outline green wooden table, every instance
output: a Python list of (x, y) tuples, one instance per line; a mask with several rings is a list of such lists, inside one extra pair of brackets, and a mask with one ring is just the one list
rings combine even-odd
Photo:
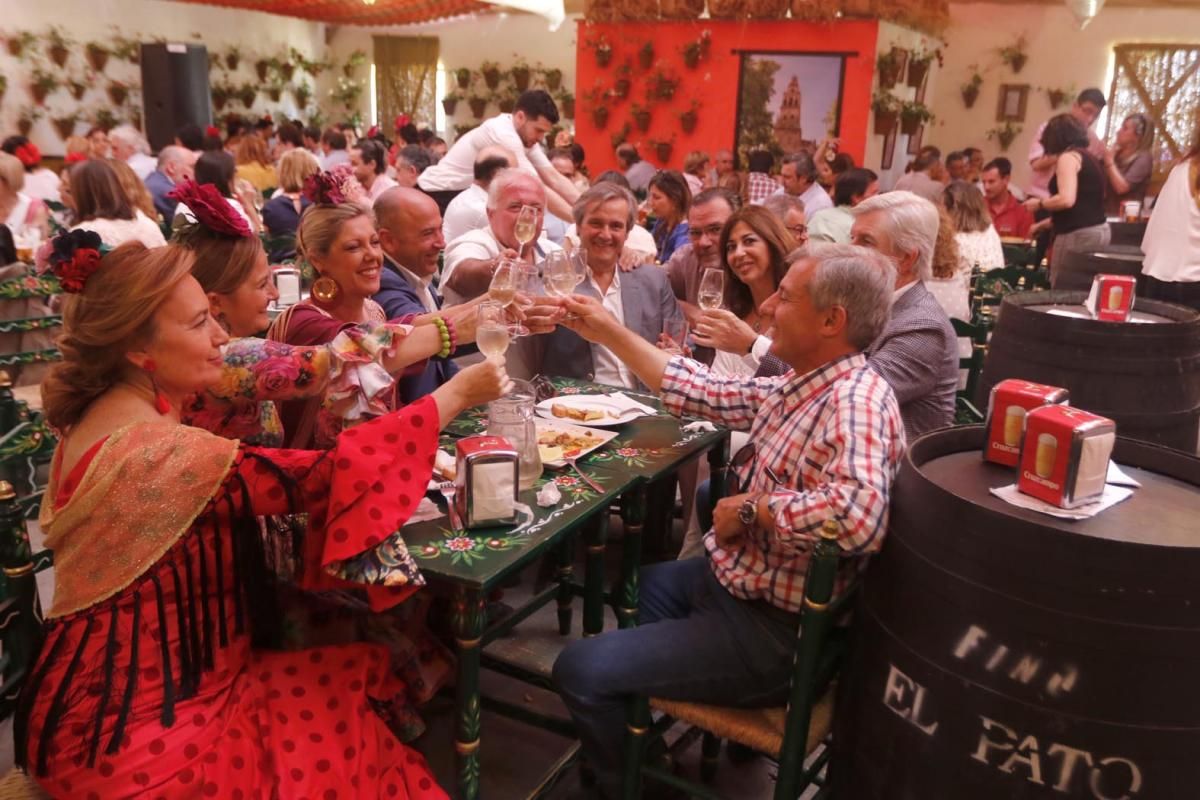
[[(521, 500), (535, 511), (531, 525), (515, 532), (510, 525), (463, 531), (453, 529), (446, 517), (406, 526), (402, 533), (428, 582), (448, 586), (453, 594), (452, 622), (458, 660), (455, 736), (458, 794), (460, 800), (476, 800), (480, 794), (480, 716), (482, 704), (478, 682), (483, 648), (548, 603), (557, 601), (560, 634), (570, 634), (573, 597), (583, 596), (583, 636), (602, 632), (604, 599), (603, 572), (609, 508), (619, 499), (624, 527), (621, 580), (609, 596), (622, 628), (636, 624), (640, 559), (649, 485), (671, 474), (685, 462), (708, 451), (715, 475), (722, 475), (728, 455), (727, 430), (684, 432), (684, 421), (664, 414), (625, 423), (614, 441), (579, 462), (582, 470), (605, 490), (599, 494), (573, 473), (546, 470), (535, 488), (522, 493)], [(557, 556), (556, 582), (504, 620), (487, 626), (484, 611), (486, 595), (531, 563), (552, 552)], [(455, 438), (481, 433), (486, 425), (486, 408), (480, 406), (463, 413), (447, 427), (441, 445), (452, 453)], [(553, 479), (564, 496), (553, 509), (536, 508), (535, 490)], [(561, 394), (611, 392), (615, 389), (568, 379), (553, 380)], [(582, 533), (587, 547), (583, 585), (574, 582), (572, 562), (574, 540)], [(501, 710), (556, 729), (552, 721), (493, 702)], [(637, 399), (661, 409), (661, 403), (651, 396), (629, 393)], [(535, 676), (515, 674), (528, 680)]]

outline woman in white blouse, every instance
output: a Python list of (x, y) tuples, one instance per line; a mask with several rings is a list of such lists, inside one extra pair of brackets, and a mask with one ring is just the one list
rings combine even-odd
[(712, 365), (714, 373), (720, 375), (753, 375), (772, 342), (766, 335), (771, 320), (759, 314), (761, 306), (777, 289), (787, 270), (785, 258), (795, 246), (793, 237), (772, 213), (759, 206), (746, 206), (733, 213), (722, 230), (720, 246), (723, 257), (724, 285), (724, 308), (701, 311), (694, 325), (694, 341), (701, 346), (714, 348), (717, 352)]
[(1193, 147), (1171, 171), (1157, 198), (1142, 244), (1145, 255), (1142, 271), (1144, 277), (1146, 297), (1189, 306), (1200, 311), (1200, 115), (1198, 115)]
[(958, 253), (957, 263), (952, 276), (936, 276), (926, 284), (950, 317), (969, 321), (969, 297), (971, 273), (976, 266), (983, 271), (1004, 267), (1004, 257), (1001, 240), (992, 223), (983, 195), (976, 186), (965, 181), (957, 180), (951, 182), (943, 192), (943, 203), (955, 230), (954, 238)]
[(158, 224), (135, 206), (122, 189), (116, 171), (104, 159), (90, 159), (72, 166), (69, 174), (70, 196), (74, 211), (74, 229), (90, 230), (99, 234), (103, 243), (113, 248), (128, 241), (139, 241), (147, 247), (163, 246), (166, 242)]

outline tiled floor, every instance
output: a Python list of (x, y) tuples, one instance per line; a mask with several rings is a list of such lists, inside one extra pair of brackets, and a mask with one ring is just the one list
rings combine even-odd
[[(574, 742), (484, 709), (481, 752), (483, 797), (487, 800), (515, 800), (539, 792), (548, 800), (565, 800), (579, 789), (577, 767), (568, 769), (557, 784), (548, 787), (541, 784), (546, 771), (573, 748)], [(524, 622), (512, 637), (491, 646), (528, 664), (541, 663), (546, 670), (566, 639), (558, 635), (555, 609), (552, 603)], [(435, 698), (424, 711), (429, 730), (415, 745), (427, 756), (440, 782), (451, 792), (454, 784), (453, 704), (449, 696)], [(722, 757), (714, 788), (730, 799), (746, 800), (771, 797), (773, 786), (773, 763), (761, 758), (745, 765), (735, 765)], [(536, 688), (485, 669), (482, 682), (483, 694), (545, 714), (566, 717), (565, 710), (555, 693)], [(0, 774), (8, 770), (12, 762), (11, 722), (6, 720), (0, 728)], [(696, 743), (679, 758), (679, 770), (693, 778), (697, 773), (700, 747)], [(507, 600), (518, 604), (528, 595), (536, 566), (528, 570), (521, 585), (507, 591)], [(38, 576), (44, 605), (48, 606), (53, 589), (53, 572)], [(578, 636), (581, 610), (577, 602), (573, 634)], [(620, 535), (620, 522), (614, 516), (611, 534)], [(40, 537), (33, 522), (31, 535), (38, 550)], [(615, 621), (608, 611), (606, 629), (615, 627)], [(656, 796), (652, 788), (645, 795), (650, 800)], [(620, 549), (611, 547), (608, 554), (615, 556)], [(581, 563), (576, 574), (582, 574)]]

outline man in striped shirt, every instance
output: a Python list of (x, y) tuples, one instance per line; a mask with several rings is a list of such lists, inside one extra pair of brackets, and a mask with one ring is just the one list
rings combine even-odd
[(863, 351), (887, 324), (895, 275), (891, 262), (870, 251), (847, 245), (818, 245), (792, 255), (788, 273), (761, 311), (775, 321), (772, 351), (793, 368), (786, 376), (772, 379), (717, 377), (695, 361), (669, 356), (620, 326), (594, 300), (567, 299), (565, 323), (580, 335), (609, 347), (651, 388), (659, 391), (672, 413), (701, 416), (739, 430), (749, 430), (754, 451), (733, 467), (730, 496), (717, 503), (705, 542), (707, 557), (657, 564), (643, 570), (639, 626), (573, 642), (558, 656), (553, 676), (572, 715), (604, 796), (616, 797), (619, 784), (625, 700), (633, 693), (726, 705), (759, 706), (782, 703), (788, 690), (795, 639), (811, 550), (826, 519), (838, 522), (845, 559), (839, 572), (839, 591), (862, 568), (867, 557), (880, 547), (886, 529), (890, 489), (904, 446), (904, 431), (896, 398), (884, 378), (868, 367)]

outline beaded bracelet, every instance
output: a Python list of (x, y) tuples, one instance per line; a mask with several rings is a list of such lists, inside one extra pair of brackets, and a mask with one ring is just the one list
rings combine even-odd
[(441, 358), (446, 358), (454, 352), (456, 344), (456, 336), (452, 325), (453, 324), (441, 317), (434, 317), (432, 321), (434, 325), (438, 327), (441, 344), (441, 347), (435, 355)]

